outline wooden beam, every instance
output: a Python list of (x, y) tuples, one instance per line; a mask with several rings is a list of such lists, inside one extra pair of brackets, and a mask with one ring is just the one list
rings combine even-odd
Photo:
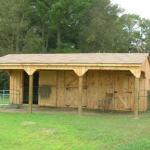
[(136, 120), (139, 116), (139, 96), (140, 82), (140, 78), (135, 78), (135, 92), (134, 105), (134, 116)]
[(78, 114), (81, 115), (82, 115), (82, 100), (83, 86), (83, 76), (79, 76), (79, 86), (78, 84), (79, 93), (78, 106)]
[(79, 76), (83, 76), (88, 70), (86, 67), (78, 67), (73, 69), (75, 73)]
[(36, 69), (31, 67), (32, 66), (26, 66), (24, 69), (25, 72), (29, 75), (33, 75), (37, 70)]
[(130, 68), (130, 72), (137, 78), (140, 78), (141, 74), (141, 68), (133, 68), (131, 70)]
[(32, 110), (33, 98), (33, 75), (29, 75), (29, 109), (32, 114)]

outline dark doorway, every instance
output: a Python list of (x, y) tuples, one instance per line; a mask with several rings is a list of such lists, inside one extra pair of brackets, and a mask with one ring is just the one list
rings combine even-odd
[[(23, 88), (24, 86), (23, 91), (23, 103), (25, 104), (29, 104), (29, 77), (27, 73), (25, 71), (24, 73), (24, 77)], [(38, 95), (39, 81), (39, 72), (35, 72), (33, 76), (33, 104), (38, 104)]]
[[(11, 85), (9, 85), (10, 81), (10, 77), (8, 73), (9, 72), (6, 72), (0, 71), (0, 90), (9, 90), (9, 86)], [(10, 88), (10, 90), (11, 90), (11, 89)]]

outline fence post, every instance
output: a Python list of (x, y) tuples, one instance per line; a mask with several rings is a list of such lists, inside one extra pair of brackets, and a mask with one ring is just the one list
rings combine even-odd
[(4, 97), (2, 99), (4, 104), (4, 98), (5, 90), (3, 89), (2, 97)]

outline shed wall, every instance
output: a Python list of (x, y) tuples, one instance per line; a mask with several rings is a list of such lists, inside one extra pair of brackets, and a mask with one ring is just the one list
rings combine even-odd
[(10, 71), (10, 103), (15, 104), (21, 104), (23, 100), (23, 71), (21, 70), (14, 70)]
[[(148, 91), (150, 91), (150, 64), (148, 58), (143, 65), (142, 68), (144, 76), (144, 77), (141, 76), (142, 80), (144, 78), (146, 80), (143, 80), (143, 85), (146, 85), (144, 86), (143, 86), (141, 91), (140, 95), (143, 100), (140, 102), (144, 101), (144, 105), (143, 103), (144, 107), (144, 110), (148, 110), (146, 109), (150, 108), (150, 102), (148, 100)], [(145, 100), (144, 98), (145, 96)]]
[[(135, 89), (134, 84), (134, 77), (130, 72), (126, 71), (100, 71), (92, 70), (87, 72), (84, 76), (83, 85), (83, 97), (82, 106), (91, 109), (103, 109), (103, 105), (98, 104), (102, 101), (106, 99), (106, 93), (113, 93), (113, 98), (111, 103), (108, 109), (115, 110), (129, 110), (133, 111), (134, 107), (134, 94)], [(39, 98), (39, 105), (42, 106), (66, 107), (69, 107), (76, 108), (78, 104), (78, 97), (79, 99), (78, 92), (78, 76), (72, 71), (40, 71), (40, 86), (45, 84), (51, 86), (51, 93), (50, 97), (45, 100), (46, 99)], [(146, 109), (146, 101), (147, 101), (146, 97), (140, 97), (140, 103), (139, 101), (140, 106), (140, 110), (143, 111)], [(144, 90), (144, 92), (146, 87), (145, 84), (145, 79), (140, 79), (140, 90)]]
[[(133, 111), (134, 107), (134, 94), (135, 88), (134, 83), (135, 77), (128, 71), (106, 71), (90, 70), (84, 75), (83, 82), (83, 97), (82, 106), (86, 108), (93, 109), (103, 109), (103, 105), (99, 103), (106, 99), (106, 93), (113, 93), (113, 98), (111, 103), (108, 109), (115, 110), (122, 110), (124, 111), (129, 110)], [(43, 85), (49, 85), (51, 88), (51, 95), (47, 98), (41, 98), (39, 94), (39, 103), (38, 101), (39, 106), (65, 107), (76, 108), (78, 104), (78, 100), (79, 96), (78, 91), (78, 83), (79, 77), (72, 71), (52, 71), (39, 71), (39, 87)], [(22, 91), (23, 91), (23, 70), (14, 70), (10, 72), (10, 88), (11, 92), (10, 96), (11, 100), (11, 103), (16, 104), (22, 104), (23, 95)], [(140, 81), (139, 107), (140, 111), (145, 111), (147, 108), (147, 92), (150, 88), (149, 81), (150, 83), (150, 71), (145, 73), (145, 77), (141, 76)], [(150, 66), (147, 64), (147, 68)]]

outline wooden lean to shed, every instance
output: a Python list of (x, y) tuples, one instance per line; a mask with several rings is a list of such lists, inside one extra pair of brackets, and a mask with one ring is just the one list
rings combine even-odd
[(147, 93), (150, 89), (150, 75), (149, 54), (145, 53), (117, 53), (113, 54), (109, 53), (92, 53), (88, 54), (12, 54), (0, 57), (0, 69), (3, 70), (8, 71), (10, 75), (10, 102), (13, 104), (30, 104), (30, 108), (32, 109), (32, 104), (36, 104), (40, 106), (79, 108), (78, 109), (81, 114), (82, 108), (93, 109), (112, 110), (127, 111), (134, 111), (136, 115), (137, 111), (146, 111), (148, 107)]

